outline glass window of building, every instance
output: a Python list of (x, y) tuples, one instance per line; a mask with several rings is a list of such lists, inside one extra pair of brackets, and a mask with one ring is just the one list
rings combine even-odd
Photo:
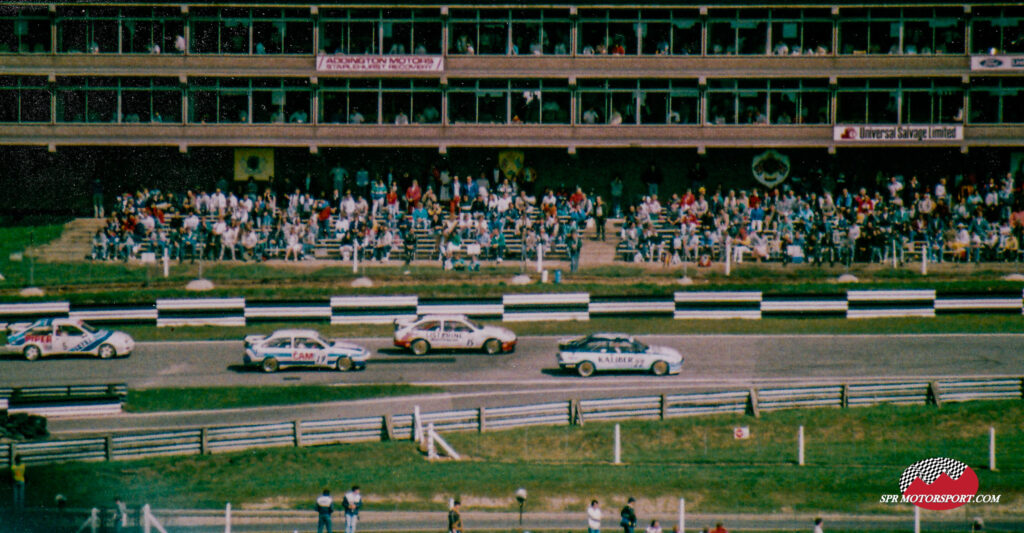
[(770, 9), (769, 50), (772, 55), (821, 55), (830, 54), (832, 50), (832, 32), (833, 24), (830, 9)]
[(922, 8), (840, 8), (839, 49), (842, 54), (964, 54), (965, 30), (962, 7)]
[(118, 104), (118, 78), (104, 77), (57, 77), (57, 122), (68, 122), (109, 123), (119, 121)]
[(1018, 77), (994, 77), (990, 78), (972, 78), (969, 96), (969, 122), (979, 124), (1024, 123), (1024, 78)]
[(706, 118), (707, 123), (716, 125), (735, 124), (768, 124), (768, 90), (769, 80), (762, 80), (709, 79), (707, 83), (707, 90), (708, 110)]
[(699, 10), (695, 9), (589, 10), (581, 10), (577, 53), (581, 55), (637, 55), (695, 55), (701, 53), (701, 29)]
[(342, 79), (330, 78), (321, 80), (320, 97), (320, 117), (323, 122), (338, 124), (380, 124), (381, 79)]
[(47, 6), (1, 6), (0, 11), (0, 53), (49, 53), (51, 46), (49, 13)]
[(251, 80), (252, 118), (252, 123), (273, 123), (307, 124), (312, 122), (311, 114), (312, 96), (309, 85), (309, 80), (305, 78), (256, 78)]
[(768, 44), (769, 10), (765, 9), (711, 9), (708, 16), (708, 36), (707, 53), (713, 55), (763, 55), (769, 52)]
[(974, 7), (972, 11), (972, 52), (979, 54), (1019, 53), (1024, 52), (1024, 5), (998, 7), (982, 6)]
[(438, 80), (428, 79), (383, 79), (381, 83), (381, 106), (383, 123), (398, 125), (439, 123), (441, 118), (440, 112), (442, 95)]
[(143, 54), (178, 53), (184, 52), (184, 24), (179, 7), (127, 7), (121, 9), (120, 27), (121, 31), (121, 53)]
[(119, 8), (113, 7), (59, 6), (56, 19), (58, 51), (68, 53), (118, 53), (120, 40), (119, 21)]
[(440, 54), (442, 20), (439, 9), (325, 9), (321, 11), (319, 52), (331, 54)]
[(250, 81), (245, 78), (218, 78), (198, 77), (191, 80), (189, 86), (189, 122), (201, 124), (236, 123), (249, 123), (251, 114), (249, 98), (250, 94)]
[(696, 78), (688, 80), (640, 80), (637, 106), (639, 110), (639, 124), (650, 125), (691, 124), (697, 122), (699, 98), (699, 89)]
[(308, 9), (294, 8), (240, 8), (194, 7), (190, 17), (190, 48), (192, 53), (203, 54), (311, 54), (313, 50), (313, 24)]
[(570, 37), (569, 13), (567, 9), (452, 9), (449, 24), (449, 54), (512, 55), (565, 55), (569, 53)]
[(830, 124), (830, 93), (827, 79), (770, 79), (764, 80), (738, 79), (709, 79), (707, 92), (708, 108), (706, 123), (715, 125), (736, 124), (772, 124), (779, 125), (802, 124)]
[(570, 115), (571, 96), (567, 80), (452, 80), (448, 93), (449, 123), (500, 124), (568, 124)]
[(962, 122), (963, 118), (963, 92), (960, 80), (948, 78), (932, 79), (925, 78), (921, 79), (901, 79), (900, 102), (900, 123), (921, 124), (932, 124)]
[(2, 76), (0, 80), (0, 122), (13, 123), (50, 122), (50, 92), (46, 77), (30, 76)]
[(603, 80), (583, 79), (578, 82), (578, 96), (580, 104), (577, 119), (580, 124), (606, 124), (610, 125), (629, 124), (638, 124), (640, 117), (640, 107), (643, 103), (642, 92), (640, 88), (640, 80), (629, 80), (613, 79)]
[(175, 123), (181, 123), (182, 92), (177, 78), (120, 78), (120, 99), (121, 121), (125, 123), (150, 123), (154, 122)]

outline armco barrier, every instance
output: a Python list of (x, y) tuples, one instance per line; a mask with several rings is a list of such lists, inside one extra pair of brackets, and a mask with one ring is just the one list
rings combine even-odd
[[(1024, 379), (1017, 377), (987, 379), (923, 381), (904, 383), (865, 383), (706, 392), (608, 399), (570, 400), (538, 404), (420, 413), (420, 424), (432, 424), (437, 432), (496, 430), (539, 425), (579, 425), (590, 421), (636, 419), (662, 419), (722, 413), (737, 414), (804, 407), (849, 407), (882, 404), (921, 404), (993, 399), (1023, 399)], [(392, 439), (411, 439), (415, 422), (413, 413), (392, 416), (286, 422), (266, 424), (167, 430), (20, 443), (0, 444), (0, 464), (9, 464), (15, 452), (31, 464), (71, 461), (121, 460), (170, 455), (191, 455), (279, 446), (311, 446)]]
[(11, 413), (27, 413), (49, 417), (96, 416), (115, 414), (122, 412), (122, 405), (127, 392), (127, 386), (123, 384), (104, 384), (100, 385), (82, 385), (14, 388), (0, 389), (0, 410), (5, 410)]
[(394, 320), (429, 313), (460, 313), (482, 318), (498, 318), (510, 322), (527, 321), (582, 320), (605, 316), (647, 317), (660, 316), (682, 319), (748, 319), (823, 316), (854, 318), (933, 317), (937, 314), (970, 313), (1024, 314), (1024, 293), (938, 293), (934, 290), (851, 290), (843, 294), (767, 294), (749, 291), (678, 291), (671, 295), (647, 297), (613, 296), (592, 296), (587, 293), (508, 294), (498, 298), (420, 298), (414, 295), (384, 296), (334, 296), (329, 299), (308, 301), (247, 301), (243, 298), (162, 299), (150, 306), (113, 307), (73, 306), (66, 302), (0, 304), (0, 323), (29, 321), (42, 317), (72, 317), (98, 323), (153, 324), (160, 326), (206, 325), (237, 326), (270, 321), (327, 322), (334, 324), (388, 324)]

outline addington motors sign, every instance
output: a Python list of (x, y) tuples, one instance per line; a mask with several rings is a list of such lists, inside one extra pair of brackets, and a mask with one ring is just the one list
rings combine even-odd
[(443, 56), (409, 55), (367, 56), (319, 55), (316, 61), (317, 70), (331, 72), (442, 72), (444, 68)]
[(842, 142), (934, 142), (963, 140), (963, 125), (911, 125), (906, 124), (902, 125), (834, 125), (834, 141)]

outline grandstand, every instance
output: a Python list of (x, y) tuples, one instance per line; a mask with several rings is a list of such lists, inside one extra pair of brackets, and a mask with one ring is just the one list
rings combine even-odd
[[(109, 206), (115, 195), (148, 187), (178, 193), (188, 189), (212, 191), (218, 181), (242, 195), (248, 178), (283, 195), (297, 188), (328, 199), (335, 188), (368, 190), (355, 178), (362, 168), (404, 189), (413, 177), (441, 192), (450, 176), (485, 176), (493, 185), (505, 177), (540, 196), (542, 186), (569, 192), (574, 185), (607, 198), (613, 177), (622, 176), (626, 203), (661, 186), (662, 199), (689, 189), (793, 187), (799, 191), (866, 186), (879, 191), (889, 176), (918, 176), (927, 188), (946, 177), (952, 189), (1015, 173), (1017, 187), (1024, 181), (1024, 8), (1015, 3), (953, 2), (667, 2), (624, 2), (430, 3), (196, 2), (9, 2), (0, 8), (0, 180), (8, 192), (0, 202), (3, 211), (86, 212), (94, 194), (103, 194)], [(436, 232), (420, 232), (415, 257), (431, 259), (438, 243)], [(913, 254), (932, 239), (902, 239), (900, 247)], [(326, 238), (317, 244), (320, 256), (337, 254), (340, 245)], [(635, 258), (638, 246), (626, 241), (618, 249), (623, 259)], [(772, 241), (769, 258), (783, 258), (785, 242)], [(521, 244), (515, 232), (506, 235), (512, 258)], [(661, 168), (653, 183), (643, 172), (652, 163)], [(660, 242), (671, 242), (671, 226), (661, 225)]]

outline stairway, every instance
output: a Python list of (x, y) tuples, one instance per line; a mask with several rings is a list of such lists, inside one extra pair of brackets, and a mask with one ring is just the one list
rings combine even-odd
[(97, 230), (103, 228), (107, 222), (103, 219), (89, 218), (79, 218), (65, 224), (61, 236), (52, 242), (29, 249), (29, 253), (39, 261), (48, 262), (58, 262), (85, 261), (91, 252), (91, 241)]

